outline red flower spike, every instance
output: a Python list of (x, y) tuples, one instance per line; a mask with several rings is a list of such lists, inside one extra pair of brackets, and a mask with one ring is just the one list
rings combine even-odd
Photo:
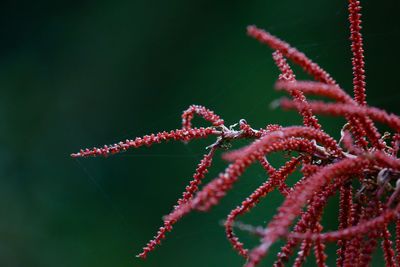
[[(360, 236), (357, 236), (352, 239), (347, 242), (346, 241), (346, 246), (344, 252), (344, 259), (343, 266), (349, 266), (353, 263), (358, 264), (360, 252), (363, 240)], [(349, 226), (353, 226), (357, 225), (360, 221), (361, 216), (359, 214), (363, 214), (365, 217), (367, 213), (365, 208), (359, 203), (355, 202), (356, 203), (352, 203), (348, 224)]]
[[(301, 82), (277, 82), (275, 86), (276, 90), (284, 90), (290, 92), (295, 88), (305, 94), (309, 94), (327, 97), (342, 103), (353, 105), (357, 105), (357, 103), (346, 93), (336, 85), (331, 85), (315, 82)], [(368, 117), (364, 116), (359, 116), (359, 118), (352, 116), (346, 116), (352, 126), (353, 133), (357, 136), (357, 140), (364, 148), (367, 144), (361, 138), (366, 134), (372, 142), (375, 147), (379, 149), (384, 149), (385, 145), (380, 139), (381, 135), (380, 134), (373, 123)], [(305, 109), (306, 108), (310, 109), (309, 105), (303, 104)]]
[(273, 174), (277, 171), (276, 170), (268, 161), (265, 156), (260, 157), (258, 159), (260, 162), (263, 168), (267, 173), (270, 176), (275, 175)]
[(206, 153), (203, 158), (200, 163), (199, 163), (195, 173), (193, 176), (193, 180), (190, 182), (189, 186), (187, 186), (182, 198), (178, 201), (178, 205), (181, 205), (192, 199), (194, 193), (198, 191), (198, 187), (201, 183), (203, 178), (204, 178), (206, 173), (208, 172), (208, 168), (211, 166), (212, 160), (213, 157), (216, 149), (216, 147), (212, 147), (207, 155)]
[[(313, 229), (318, 225), (318, 221), (322, 214), (324, 206), (327, 204), (328, 198), (332, 196), (336, 191), (340, 184), (336, 183), (332, 183), (324, 187), (320, 192), (316, 193), (312, 201), (311, 201), (307, 211), (302, 214), (299, 220), (295, 226), (292, 232), (295, 233), (304, 233), (309, 229)], [(278, 255), (278, 260), (274, 264), (274, 266), (283, 266), (283, 262), (288, 261), (290, 255), (291, 255), (294, 248), (297, 244), (299, 240), (288, 238), (288, 242), (281, 249), (281, 251)], [(299, 185), (303, 183), (296, 183), (295, 187)], [(304, 180), (301, 181), (304, 182)]]
[[(371, 230), (367, 235), (368, 238), (363, 242), (363, 246), (360, 254), (360, 251), (361, 250), (357, 251), (360, 258), (359, 264), (362, 266), (369, 266), (369, 264), (372, 259), (372, 255), (375, 249), (377, 248), (378, 244), (378, 239), (380, 236), (380, 232), (376, 229), (371, 229)], [(366, 220), (372, 216), (375, 216), (379, 211), (379, 209), (378, 204), (376, 200), (372, 200), (370, 205), (364, 209), (364, 213), (363, 220)], [(361, 239), (360, 235), (357, 239)], [(349, 265), (351, 261), (352, 260), (349, 260)]]
[(388, 266), (392, 267), (396, 266), (395, 261), (395, 255), (394, 251), (392, 247), (393, 243), (390, 239), (391, 237), (391, 235), (388, 229), (386, 225), (384, 229), (382, 232), (382, 237), (383, 239), (381, 243), (382, 249), (384, 251), (384, 255), (386, 266)]
[[(400, 223), (398, 217), (400, 213), (400, 161), (397, 156), (400, 146), (400, 117), (377, 108), (366, 105), (364, 62), (359, 0), (348, 0), (349, 4), (354, 98), (350, 97), (332, 78), (329, 74), (299, 51), (271, 34), (253, 26), (248, 27), (247, 34), (274, 49), (273, 58), (281, 73), (275, 88), (289, 93), (294, 100), (280, 100), (282, 108), (297, 109), (303, 118), (304, 126), (283, 127), (278, 125), (267, 125), (256, 131), (242, 118), (237, 125), (226, 126), (223, 120), (212, 111), (202, 106), (192, 105), (182, 113), (182, 129), (153, 134), (103, 147), (83, 150), (70, 156), (75, 157), (106, 156), (139, 147), (171, 140), (187, 142), (199, 138), (215, 136), (216, 140), (208, 147), (210, 151), (206, 154), (198, 165), (192, 180), (171, 212), (163, 218), (164, 224), (139, 256), (143, 258), (159, 244), (177, 221), (192, 211), (207, 211), (214, 206), (230, 191), (243, 173), (252, 163), (259, 162), (270, 177), (235, 209), (231, 211), (225, 223), (227, 237), (235, 249), (243, 256), (248, 257), (245, 267), (255, 267), (268, 252), (271, 245), (281, 238), (286, 238), (288, 242), (281, 248), (273, 267), (283, 267), (300, 243), (300, 249), (294, 262), (294, 266), (302, 266), (313, 248), (317, 267), (326, 267), (325, 243), (336, 242), (338, 246), (336, 258), (337, 266), (366, 266), (371, 262), (372, 254), (380, 242), (385, 258), (385, 266), (394, 266), (400, 264)], [(270, 192), (276, 188), (285, 199), (276, 214), (266, 227), (245, 225), (235, 221), (237, 217), (249, 211)], [(216, 150), (229, 148), (229, 144), (238, 139), (251, 139), (250, 145), (223, 154), (223, 158), (231, 162), (222, 173), (201, 188), (202, 181), (211, 165)], [(328, 198), (340, 192), (340, 200), (338, 204), (339, 223), (337, 231), (322, 232), (321, 218), (327, 206)], [(314, 114), (342, 116), (348, 121), (341, 131), (341, 138), (338, 142), (323, 131)], [(260, 244), (248, 251), (233, 232), (235, 227), (260, 237)], [(268, 161), (266, 156), (277, 151), (296, 154), (277, 171)], [(296, 81), (295, 76), (286, 59), (298, 65), (316, 81)], [(291, 188), (284, 181), (299, 165), (302, 176)], [(212, 125), (206, 128), (193, 128), (192, 123), (193, 116), (200, 116)], [(375, 120), (388, 126), (395, 132), (381, 135), (374, 124)], [(391, 223), (396, 223), (396, 254), (392, 247), (392, 238), (388, 230)], [(321, 96), (330, 99), (330, 103), (306, 100), (305, 95)]]
[(200, 127), (202, 128), (184, 129), (180, 130), (180, 129), (169, 131), (171, 132), (161, 132), (156, 134), (146, 135), (142, 137), (143, 138), (138, 137), (134, 140), (127, 140), (123, 142), (122, 141), (113, 145), (105, 145), (101, 148), (84, 149), (77, 153), (70, 154), (74, 158), (83, 157), (88, 157), (103, 156), (105, 157), (111, 154), (116, 154), (127, 150), (133, 148), (137, 148), (143, 146), (151, 146), (152, 144), (159, 143), (170, 140), (189, 141), (193, 139), (201, 138), (205, 138), (211, 135), (218, 135), (220, 132), (210, 127), (206, 128)]
[[(289, 174), (293, 172), (299, 162), (299, 158), (294, 158), (289, 161), (282, 167), (271, 175), (270, 179), (264, 183), (259, 187), (248, 197), (235, 209), (231, 211), (227, 218), (225, 222), (226, 234), (228, 239), (231, 243), (234, 249), (238, 251), (241, 256), (247, 257), (247, 249), (244, 249), (243, 245), (233, 231), (233, 226), (237, 217), (246, 213), (252, 209), (257, 203), (275, 188), (280, 186), (282, 184)], [(262, 165), (265, 165), (265, 162), (262, 162)]]
[[(321, 242), (322, 241), (318, 239), (316, 240), (315, 241), (314, 248), (314, 252), (316, 260), (317, 266), (320, 267), (326, 267), (327, 254), (325, 252), (325, 244)], [(322, 232), (323, 228), (319, 223), (318, 231), (317, 231), (318, 233)]]
[(191, 122), (195, 114), (199, 115), (207, 121), (211, 122), (213, 126), (220, 126), (224, 124), (224, 121), (217, 115), (212, 111), (202, 106), (198, 105), (191, 105), (188, 109), (183, 112), (182, 117), (182, 128), (184, 129), (188, 129), (192, 128)]
[(365, 68), (364, 58), (363, 41), (361, 33), (361, 16), (360, 9), (361, 11), (360, 1), (356, 0), (349, 0), (349, 4), (348, 8), (349, 12), (350, 32), (351, 32), (350, 38), (351, 42), (351, 50), (353, 54), (352, 62), (353, 68), (353, 79), (354, 93), (354, 97), (357, 103), (361, 105), (366, 105), (365, 82), (365, 75), (364, 66)]
[[(294, 266), (302, 266), (306, 259), (309, 255), (311, 251), (312, 245), (312, 244), (311, 240), (307, 239), (306, 239), (302, 241), (299, 252), (297, 254), (297, 258), (295, 259)], [(308, 219), (309, 221), (307, 225), (306, 224), (307, 229), (313, 232), (318, 232), (322, 230), (322, 226), (320, 229), (319, 219), (320, 221), (321, 216), (320, 212), (323, 212), (319, 210), (319, 213), (315, 213), (313, 214), (311, 213), (307, 215), (312, 215), (316, 216)], [(318, 247), (320, 248), (315, 248), (318, 250), (322, 248), (323, 247)], [(320, 253), (319, 251), (318, 254)]]
[[(293, 98), (295, 102), (302, 103), (300, 104), (304, 104), (298, 108), (299, 113), (303, 116), (303, 122), (305, 126), (309, 126), (317, 129), (321, 129), (321, 125), (317, 122), (319, 121), (314, 117), (311, 109), (307, 107), (307, 101), (302, 92), (294, 88), (294, 89), (290, 90), (289, 92)], [(279, 76), (279, 80), (290, 82), (295, 82), (295, 75), (283, 56), (278, 50), (273, 53), (273, 58), (278, 68), (280, 69), (281, 73)]]
[(327, 84), (319, 82), (309, 81), (299, 81), (291, 82), (280, 80), (275, 84), (275, 90), (283, 90), (289, 92), (294, 90), (298, 90), (302, 92), (306, 95), (312, 95), (321, 96), (329, 98), (338, 102), (350, 104), (354, 103), (354, 100), (342, 89), (338, 87), (338, 85)]
[[(342, 186), (341, 186), (340, 190), (339, 215), (339, 229), (345, 229), (349, 226), (351, 215), (351, 210), (353, 206), (352, 199), (352, 188), (350, 184), (346, 184)], [(342, 266), (344, 261), (347, 244), (347, 240), (338, 240), (337, 245), (338, 245), (337, 256), (338, 256), (336, 262), (337, 266)]]
[(301, 243), (300, 249), (293, 265), (295, 267), (301, 267), (304, 263), (306, 258), (309, 256), (312, 246), (311, 242), (308, 240), (303, 240), (302, 245)]
[(396, 249), (396, 260), (399, 265), (400, 263), (400, 218), (396, 218), (396, 237), (395, 241)]
[[(216, 147), (213, 147), (208, 154), (205, 154), (203, 158), (199, 164), (194, 175), (193, 174), (193, 179), (186, 188), (184, 193), (182, 197), (177, 202), (177, 206), (173, 207), (175, 211), (192, 199), (194, 192), (198, 191), (198, 187), (208, 171), (209, 166), (210, 168), (215, 151)], [(164, 239), (166, 233), (171, 231), (173, 226), (176, 222), (176, 220), (164, 220), (164, 224), (159, 230), (153, 240), (150, 240), (147, 245), (143, 248), (143, 252), (137, 256), (141, 258), (146, 258), (148, 253), (154, 250), (156, 246), (160, 244), (162, 239)]]
[[(307, 108), (313, 111), (318, 109), (314, 106), (317, 103), (321, 103), (321, 105), (331, 105), (346, 106), (348, 110), (352, 110), (353, 112), (346, 112), (342, 111), (339, 115), (347, 118), (351, 126), (352, 133), (357, 137), (356, 140), (364, 147), (368, 145), (362, 137), (366, 135), (371, 141), (374, 147), (380, 149), (384, 149), (387, 145), (381, 140), (381, 136), (380, 134), (371, 120), (364, 113), (360, 112), (355, 112), (359, 108), (352, 99), (348, 104), (327, 104), (323, 102), (319, 101), (312, 101), (308, 104), (284, 99), (280, 99), (280, 106), (287, 109), (292, 109), (294, 108), (298, 110), (302, 108), (304, 109)], [(377, 116), (390, 116), (387, 114), (380, 115), (380, 110), (374, 111), (371, 107), (371, 112), (377, 113)], [(336, 95), (339, 94), (335, 92), (335, 98), (343, 98), (344, 96)], [(321, 112), (330, 115), (329, 111)], [(333, 87), (331, 91), (336, 91), (333, 89), (338, 87)], [(324, 96), (328, 95), (325, 91)]]
[(380, 215), (372, 219), (361, 222), (357, 225), (348, 227), (340, 230), (318, 234), (312, 233), (293, 233), (289, 234), (289, 237), (295, 239), (309, 239), (314, 241), (319, 240), (325, 242), (334, 242), (340, 240), (349, 240), (354, 237), (361, 236), (367, 234), (373, 230), (379, 230), (384, 229), (389, 222), (393, 220), (396, 216), (396, 210), (389, 210), (384, 212)]
[(293, 72), (293, 71), (289, 65), (286, 61), (282, 54), (282, 53), (277, 50), (272, 55), (276, 65), (281, 72), (278, 79), (280, 81), (290, 82), (294, 82), (296, 81), (296, 77)]
[[(384, 255), (386, 266), (394, 267), (396, 266), (395, 261), (395, 253), (392, 247), (393, 243), (390, 239), (391, 239), (391, 233), (389, 232), (388, 225), (386, 224), (381, 232), (382, 241), (381, 242), (381, 246), (384, 253)], [(378, 201), (378, 213), (381, 214), (384, 212), (384, 209), (380, 203)]]
[(269, 33), (253, 25), (247, 27), (247, 34), (262, 43), (268, 45), (271, 49), (279, 51), (287, 58), (295, 63), (304, 69), (308, 73), (313, 76), (315, 80), (323, 82), (329, 84), (335, 84), (336, 82), (332, 79), (330, 75), (317, 64), (309, 59), (305, 54), (292, 47), (287, 43), (283, 41)]
[[(387, 113), (386, 111), (373, 107), (367, 107), (355, 106), (346, 104), (332, 103), (327, 103), (320, 101), (310, 101), (308, 104), (314, 112), (314, 113), (335, 116), (358, 115), (358, 116), (367, 115), (373, 120), (387, 125), (397, 132), (400, 132), (400, 117), (396, 115)], [(291, 100), (285, 99), (281, 99), (280, 104), (282, 108), (287, 109), (297, 109), (299, 104)]]

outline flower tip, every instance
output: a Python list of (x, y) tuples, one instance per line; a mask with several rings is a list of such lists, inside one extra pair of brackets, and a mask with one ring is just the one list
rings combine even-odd
[(143, 252), (141, 253), (136, 255), (137, 258), (141, 258), (141, 259), (145, 260), (147, 255), (145, 252)]
[(256, 29), (258, 28), (254, 25), (248, 25), (246, 29), (247, 29), (247, 33), (249, 34), (255, 30)]
[(77, 152), (79, 153), (72, 153), (69, 155), (73, 158), (77, 158), (82, 156), (81, 153)]

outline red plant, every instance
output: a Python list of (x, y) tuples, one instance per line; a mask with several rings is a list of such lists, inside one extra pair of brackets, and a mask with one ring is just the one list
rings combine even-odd
[[(293, 265), (301, 266), (313, 249), (317, 266), (326, 266), (325, 243), (337, 242), (337, 266), (367, 266), (380, 239), (386, 266), (400, 266), (400, 201), (400, 161), (397, 157), (400, 143), (400, 117), (377, 108), (368, 106), (366, 102), (364, 64), (359, 1), (349, 0), (349, 13), (351, 49), (352, 53), (354, 99), (341, 89), (328, 73), (302, 53), (276, 37), (254, 26), (249, 26), (247, 31), (250, 36), (274, 49), (273, 58), (281, 73), (275, 88), (289, 93), (292, 99), (281, 99), (279, 105), (287, 109), (297, 109), (303, 119), (304, 126), (282, 127), (278, 125), (269, 125), (256, 131), (244, 120), (239, 121), (239, 128), (226, 126), (220, 117), (202, 106), (191, 105), (182, 115), (182, 128), (168, 132), (157, 133), (99, 148), (86, 149), (72, 155), (72, 157), (106, 156), (144, 145), (148, 146), (170, 140), (190, 141), (197, 138), (206, 138), (212, 135), (217, 137), (216, 142), (211, 145), (196, 169), (192, 180), (170, 213), (164, 217), (164, 224), (153, 239), (146, 245), (138, 256), (144, 258), (157, 246), (177, 221), (193, 210), (206, 211), (218, 204), (248, 167), (258, 161), (270, 177), (228, 215), (225, 224), (227, 238), (238, 253), (247, 259), (245, 267), (256, 266), (267, 253), (271, 245), (281, 238), (286, 239), (286, 243), (278, 254), (274, 266), (283, 266), (299, 244), (299, 252)], [(237, 222), (238, 217), (249, 211), (269, 193), (276, 189), (286, 198), (276, 214), (266, 227), (254, 227)], [(216, 150), (227, 148), (227, 144), (237, 139), (254, 139), (251, 144), (238, 150), (225, 153), (222, 157), (231, 162), (225, 170), (199, 191), (199, 187), (209, 168)], [(324, 232), (320, 221), (329, 198), (338, 192), (340, 196), (338, 231)], [(314, 114), (325, 114), (345, 117), (347, 121), (341, 131), (341, 138), (338, 142), (325, 133)], [(234, 233), (235, 228), (250, 232), (260, 237), (260, 244), (251, 250), (247, 249)], [(291, 151), (295, 155), (278, 169), (271, 166), (267, 159), (268, 154), (278, 151)], [(286, 59), (298, 65), (316, 81), (297, 81)], [(209, 128), (192, 128), (192, 120), (195, 114), (212, 123)], [(300, 166), (303, 177), (291, 188), (284, 182)], [(393, 133), (380, 134), (374, 122), (379, 122), (391, 128)], [(335, 102), (308, 101), (304, 95), (316, 95), (330, 99)], [(396, 223), (395, 253), (388, 228), (391, 223)]]

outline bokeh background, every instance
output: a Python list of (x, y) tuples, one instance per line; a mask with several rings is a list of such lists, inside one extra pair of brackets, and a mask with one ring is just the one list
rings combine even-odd
[[(0, 265), (11, 267), (149, 266), (242, 266), (243, 260), (230, 247), (220, 222), (239, 202), (267, 178), (260, 168), (252, 167), (219, 206), (206, 214), (192, 214), (177, 224), (173, 233), (146, 261), (136, 260), (135, 255), (153, 235), (161, 223), (161, 216), (168, 213), (191, 176), (207, 145), (215, 140), (199, 140), (187, 145), (173, 142), (140, 149), (106, 159), (70, 159), (69, 154), (81, 148), (110, 143), (157, 131), (179, 128), (181, 111), (191, 104), (202, 104), (221, 114), (229, 125), (244, 118), (256, 128), (264, 126), (268, 123), (297, 124), (302, 121), (295, 113), (269, 109), (269, 103), (281, 95), (272, 89), (278, 73), (270, 57), (272, 51), (246, 36), (245, 27), (249, 24), (256, 24), (290, 42), (328, 70), (345, 89), (351, 88), (351, 72), (346, 5), (344, 0), (309, 0), (197, 1), (169, 0), (136, 1), (126, 0), (104, 1), (40, 1), (1, 1), (0, 9)], [(398, 80), (399, 2), (395, 0), (364, 1), (364, 30), (368, 81), (369, 103), (400, 114)], [(262, 226), (271, 218), (282, 198), (273, 193), (250, 214), (240, 218), (246, 222)], [(336, 228), (337, 214), (334, 202), (326, 212), (324, 219), (327, 230)], [(343, 120), (322, 118), (326, 130), (337, 137)], [(226, 163), (218, 159), (210, 172), (209, 179), (223, 169)], [(240, 233), (249, 246), (257, 245), (257, 240)], [(329, 246), (329, 264), (333, 266), (335, 246)], [(381, 266), (382, 257), (378, 254), (373, 266)], [(269, 266), (274, 257), (268, 257), (261, 266)], [(296, 68), (299, 79), (308, 78)], [(273, 162), (277, 166), (283, 161), (274, 157)], [(308, 266), (315, 266), (310, 258)]]

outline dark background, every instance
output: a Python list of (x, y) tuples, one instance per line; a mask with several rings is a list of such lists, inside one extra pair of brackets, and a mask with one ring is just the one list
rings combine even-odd
[[(191, 104), (203, 104), (222, 115), (229, 126), (245, 117), (256, 129), (272, 122), (287, 125), (298, 124), (302, 122), (295, 113), (269, 109), (268, 104), (281, 95), (272, 89), (278, 73), (270, 57), (272, 51), (246, 36), (245, 27), (249, 24), (256, 24), (281, 37), (303, 51), (327, 70), (347, 91), (351, 93), (351, 69), (346, 4), (344, 0), (324, 0), (186, 1), (180, 0), (160, 1), (3, 1), (0, 5), (0, 246), (0, 265), (12, 267), (23, 266), (83, 266), (241, 266), (244, 262), (232, 249), (219, 222), (266, 178), (261, 168), (252, 167), (219, 206), (206, 214), (192, 214), (180, 222), (164, 243), (144, 262), (133, 257), (154, 234), (161, 223), (161, 216), (168, 213), (191, 176), (205, 149), (214, 140), (199, 140), (187, 145), (171, 142), (148, 149), (143, 148), (106, 159), (99, 158), (73, 160), (68, 155), (81, 148), (110, 143), (150, 133), (179, 127), (181, 111)], [(397, 0), (364, 1), (364, 29), (368, 82), (368, 101), (391, 112), (400, 113), (398, 76), (399, 4)], [(282, 199), (274, 193), (262, 202), (252, 213), (241, 218), (245, 222), (263, 226), (271, 217)], [(332, 204), (325, 214), (326, 231), (335, 229), (337, 221), (336, 205)], [(327, 131), (337, 137), (343, 121), (324, 117), (322, 121)], [(209, 180), (226, 166), (218, 153), (215, 166), (211, 170)], [(335, 246), (329, 246), (328, 264), (333, 266)], [(259, 242), (240, 233), (250, 248)], [(382, 266), (382, 256), (376, 256), (374, 266)], [(262, 264), (268, 267), (273, 259), (271, 254)], [(297, 70), (299, 79), (308, 78)], [(275, 159), (276, 166), (283, 162)], [(310, 257), (309, 266), (315, 265)]]

